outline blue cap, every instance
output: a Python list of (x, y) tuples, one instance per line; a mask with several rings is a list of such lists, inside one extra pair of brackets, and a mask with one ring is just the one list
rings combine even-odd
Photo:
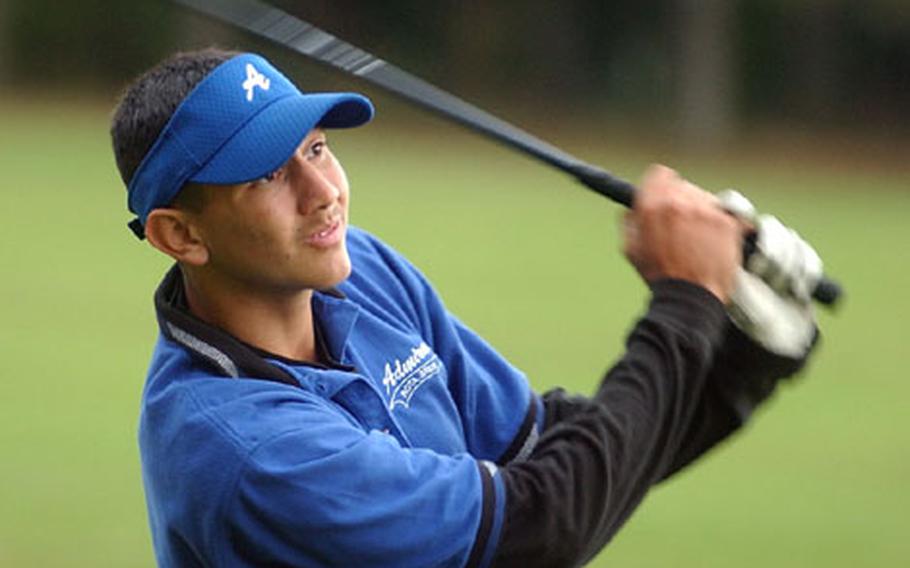
[(366, 97), (353, 93), (304, 93), (261, 56), (247, 53), (236, 56), (218, 66), (196, 86), (177, 108), (133, 175), (128, 187), (128, 208), (139, 217), (129, 225), (142, 239), (143, 226), (150, 211), (169, 204), (187, 182), (211, 184), (237, 184), (258, 179), (276, 170), (288, 161), (308, 132), (315, 127), (342, 128), (358, 126), (369, 121), (373, 115), (373, 106)]

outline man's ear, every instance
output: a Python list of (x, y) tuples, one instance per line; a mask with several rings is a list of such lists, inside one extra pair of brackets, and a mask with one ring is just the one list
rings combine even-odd
[(144, 228), (146, 238), (151, 245), (180, 262), (191, 265), (200, 266), (205, 264), (209, 257), (208, 250), (196, 227), (190, 214), (183, 210), (172, 208), (159, 208), (151, 211), (148, 215)]

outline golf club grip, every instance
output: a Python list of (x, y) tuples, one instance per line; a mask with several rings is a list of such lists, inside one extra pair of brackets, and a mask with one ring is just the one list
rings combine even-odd
[(614, 176), (606, 171), (586, 163), (579, 162), (566, 168), (566, 171), (575, 176), (580, 182), (596, 192), (628, 208), (632, 208), (636, 187), (630, 183)]
[[(586, 163), (579, 163), (565, 169), (571, 173), (582, 183), (599, 194), (603, 195), (631, 209), (636, 189), (631, 183), (616, 177), (601, 169)], [(842, 288), (837, 282), (823, 275), (812, 292), (812, 298), (824, 305), (833, 307), (838, 301), (842, 295)], [(754, 237), (743, 240), (743, 265), (755, 250), (755, 241)]]
[(812, 296), (815, 300), (824, 305), (834, 307), (840, 299), (842, 295), (842, 289), (839, 283), (834, 280), (830, 279), (823, 275), (812, 292)]

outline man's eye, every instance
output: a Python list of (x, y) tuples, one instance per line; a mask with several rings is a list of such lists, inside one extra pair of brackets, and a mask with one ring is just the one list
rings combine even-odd
[(323, 141), (317, 141), (310, 147), (309, 152), (312, 156), (317, 157), (321, 155), (326, 147), (326, 143)]

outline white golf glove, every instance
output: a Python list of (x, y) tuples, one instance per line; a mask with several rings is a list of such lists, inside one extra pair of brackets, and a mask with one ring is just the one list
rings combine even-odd
[(754, 224), (757, 234), (755, 251), (746, 262), (746, 269), (739, 269), (736, 278), (736, 286), (726, 309), (734, 323), (747, 335), (772, 353), (792, 358), (801, 358), (807, 354), (814, 341), (816, 328), (811, 295), (822, 274), (822, 261), (812, 247), (795, 232), (770, 215), (757, 215), (750, 201), (738, 192), (728, 190), (717, 194), (724, 209)]

